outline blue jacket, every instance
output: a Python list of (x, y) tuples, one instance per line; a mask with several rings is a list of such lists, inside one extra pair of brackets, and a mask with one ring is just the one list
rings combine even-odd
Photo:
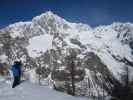
[(13, 65), (12, 65), (11, 69), (13, 73), (14, 76), (20, 76), (21, 74), (21, 69), (19, 65), (15, 64)]

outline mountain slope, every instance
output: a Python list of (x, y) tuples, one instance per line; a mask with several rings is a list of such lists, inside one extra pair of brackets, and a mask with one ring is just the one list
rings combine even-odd
[[(80, 63), (80, 67), (86, 69), (85, 75), (90, 81), (91, 86), (92, 90), (91, 92), (93, 93), (95, 89), (102, 90), (103, 83), (105, 87), (104, 89), (109, 92), (109, 91), (117, 81), (121, 83), (121, 75), (125, 67), (129, 67), (132, 73), (133, 67), (133, 23), (114, 23), (110, 25), (104, 26), (99, 26), (95, 28), (92, 28), (88, 25), (80, 23), (73, 23), (69, 22), (53, 13), (49, 11), (39, 16), (33, 18), (31, 22), (20, 22), (10, 25), (5, 28), (0, 30), (0, 58), (1, 62), (5, 62), (10, 64), (17, 59), (21, 59), (25, 65), (26, 69), (38, 68), (38, 66), (43, 67), (49, 71), (45, 73), (44, 78), (46, 78), (52, 73), (56, 76), (54, 73), (57, 69), (62, 69), (65, 65), (64, 61), (66, 56), (69, 55), (71, 48), (77, 54), (77, 58)], [(51, 79), (54, 80), (56, 79)], [(82, 81), (84, 80), (79, 80)]]

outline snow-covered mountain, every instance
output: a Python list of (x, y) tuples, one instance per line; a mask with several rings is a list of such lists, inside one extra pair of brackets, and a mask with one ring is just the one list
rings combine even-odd
[(104, 84), (105, 88), (104, 87), (105, 91), (109, 92), (110, 88), (112, 88), (114, 83), (121, 82), (120, 76), (126, 65), (132, 72), (133, 68), (133, 23), (114, 23), (110, 25), (104, 26), (100, 26), (93, 28), (88, 25), (80, 23), (71, 23), (60, 17), (50, 11), (35, 17), (31, 21), (27, 22), (19, 22), (10, 25), (5, 28), (0, 30), (0, 59), (1, 63), (5, 62), (10, 64), (17, 59), (21, 59), (25, 65), (26, 68), (34, 69), (38, 66), (44, 67), (49, 70), (45, 73), (44, 78), (48, 77), (52, 73), (53, 77), (60, 81), (59, 77), (55, 75), (52, 72), (58, 69), (62, 69), (64, 65), (64, 60), (66, 56), (70, 54), (70, 48), (76, 52), (78, 60), (80, 63), (80, 67), (85, 68), (85, 74), (84, 78), (90, 79), (90, 86), (89, 91), (95, 94), (96, 89), (97, 90), (101, 91), (102, 85), (100, 84)]

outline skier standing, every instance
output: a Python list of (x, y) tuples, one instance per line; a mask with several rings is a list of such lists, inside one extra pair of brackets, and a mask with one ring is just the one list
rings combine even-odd
[(11, 69), (13, 73), (14, 80), (13, 83), (12, 88), (14, 88), (18, 85), (20, 84), (21, 72), (21, 61), (15, 61), (11, 68)]

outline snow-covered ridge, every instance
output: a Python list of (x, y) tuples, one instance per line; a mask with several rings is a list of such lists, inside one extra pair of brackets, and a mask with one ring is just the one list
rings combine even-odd
[[(52, 34), (59, 33), (60, 36), (63, 37), (64, 41), (69, 45), (74, 46), (72, 47), (76, 47), (80, 46), (72, 43), (71, 43), (70, 39), (73, 39), (71, 38), (78, 40), (81, 45), (85, 45), (88, 49), (92, 48), (96, 52), (110, 51), (113, 55), (119, 56), (122, 58), (127, 57), (131, 62), (133, 59), (131, 53), (132, 51), (130, 47), (129, 43), (133, 41), (133, 24), (131, 23), (114, 23), (111, 25), (105, 26), (101, 26), (94, 28), (92, 28), (88, 25), (80, 23), (78, 24), (69, 22), (50, 11), (47, 12), (33, 18), (31, 22), (20, 22), (10, 25), (1, 31), (7, 30), (10, 33), (11, 37), (15, 38), (18, 37), (32, 37), (42, 35), (43, 37), (43, 34)], [(48, 41), (52, 43), (52, 40), (47, 39)], [(38, 45), (39, 43), (43, 48), (43, 44), (42, 46), (38, 41)], [(43, 42), (47, 44), (45, 40)], [(50, 36), (53, 37), (54, 35)], [(31, 41), (30, 44), (32, 44)], [(66, 35), (65, 37), (63, 36)], [(124, 41), (124, 45), (123, 43)]]
[[(63, 38), (63, 42), (64, 40), (68, 45), (75, 47), (80, 48), (84, 46), (87, 47), (87, 50), (92, 49), (92, 51), (99, 52), (101, 53), (107, 51), (111, 52), (113, 55), (118, 56), (122, 58), (127, 57), (131, 62), (133, 59), (131, 54), (132, 50), (129, 44), (131, 44), (133, 40), (133, 24), (131, 23), (113, 23), (112, 25), (102, 26), (97, 27), (93, 28), (88, 25), (80, 23), (78, 24), (69, 22), (50, 11), (47, 12), (33, 18), (31, 22), (20, 22), (10, 25), (0, 31), (3, 33), (6, 32), (10, 33), (10, 36), (13, 38), (20, 37), (20, 38), (24, 37), (25, 38), (30, 39), (33, 37), (42, 35), (43, 37), (43, 34), (54, 34), (50, 36), (53, 38), (54, 38), (56, 33), (60, 33), (58, 35)], [(76, 39), (79, 43), (81, 45), (73, 44), (70, 40), (72, 39)], [(52, 42), (51, 38), (50, 40), (48, 41), (52, 43)], [(47, 44), (45, 40), (43, 42)], [(30, 44), (32, 44), (31, 41)], [(60, 43), (62, 42), (61, 40)], [(57, 44), (60, 45), (62, 44)]]

